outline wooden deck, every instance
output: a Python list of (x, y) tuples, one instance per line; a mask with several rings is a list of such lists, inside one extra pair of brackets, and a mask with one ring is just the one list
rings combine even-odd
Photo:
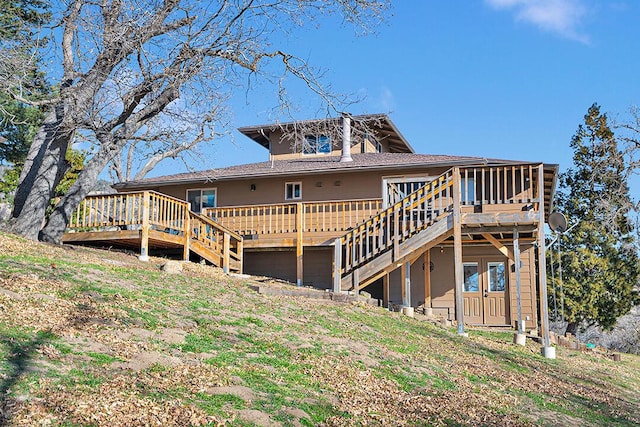
[(302, 255), (305, 247), (319, 246), (332, 247), (334, 255), (334, 290), (355, 289), (370, 283), (401, 263), (414, 260), (431, 247), (452, 237), (457, 226), (462, 239), (474, 240), (478, 237), (504, 251), (499, 241), (499, 235), (512, 233), (515, 225), (522, 231), (534, 233), (545, 216), (539, 211), (546, 198), (550, 198), (551, 176), (545, 174), (543, 165), (517, 164), (508, 166), (452, 168), (391, 206), (385, 207), (382, 199), (349, 200), (208, 208), (200, 215), (191, 212), (187, 202), (154, 192), (142, 192), (88, 197), (77, 209), (64, 236), (64, 242), (100, 244), (140, 249), (141, 257), (146, 257), (150, 249), (182, 250), (185, 260), (192, 252), (227, 271), (242, 271), (243, 250), (296, 250), (300, 282), (302, 274)]
[(76, 210), (63, 237), (64, 243), (77, 243), (139, 249), (141, 259), (147, 259), (151, 250), (181, 250), (183, 259), (188, 260), (192, 252), (226, 271), (242, 272), (242, 236), (222, 226), (211, 219), (190, 211), (188, 203), (159, 193), (147, 191), (145, 192), (125, 193), (87, 197)]

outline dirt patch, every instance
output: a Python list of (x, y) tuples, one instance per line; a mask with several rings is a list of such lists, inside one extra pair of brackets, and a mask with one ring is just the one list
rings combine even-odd
[(181, 329), (172, 328), (168, 328), (162, 330), (160, 334), (160, 339), (170, 344), (180, 344), (184, 342), (186, 337), (188, 333)]
[(237, 385), (229, 385), (231, 386), (213, 387), (208, 389), (207, 392), (214, 395), (227, 394), (233, 395), (238, 397), (248, 403), (254, 400), (258, 397), (257, 393), (250, 388), (245, 386)]
[(298, 408), (286, 407), (283, 411), (288, 414), (293, 416), (299, 419), (310, 419), (309, 415), (304, 411)]
[(256, 425), (262, 427), (278, 427), (282, 424), (278, 422), (271, 419), (270, 415), (264, 412), (257, 410), (250, 409), (246, 409), (238, 412), (238, 418), (242, 420)]
[(166, 355), (156, 351), (152, 351), (150, 352), (144, 352), (134, 355), (128, 362), (117, 362), (112, 364), (112, 367), (122, 369), (137, 371), (145, 370), (154, 365), (159, 365), (167, 367), (175, 367), (182, 364), (182, 359), (175, 357)]

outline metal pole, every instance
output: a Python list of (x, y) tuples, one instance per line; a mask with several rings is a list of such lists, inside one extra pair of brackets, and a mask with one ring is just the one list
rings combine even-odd
[(552, 244), (549, 249), (550, 250), (551, 268), (551, 276), (553, 287), (553, 291), (554, 313), (554, 320), (557, 321), (558, 317), (557, 297), (556, 286), (555, 276), (554, 265), (554, 259), (553, 255)]
[(558, 247), (559, 269), (559, 273), (560, 295), (560, 301), (561, 305), (560, 312), (561, 320), (564, 324), (564, 304), (563, 281), (563, 270), (561, 256), (561, 236), (558, 240)]

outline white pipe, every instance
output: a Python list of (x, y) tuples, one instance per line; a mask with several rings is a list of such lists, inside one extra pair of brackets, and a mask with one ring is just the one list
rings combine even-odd
[(348, 114), (344, 113), (342, 116), (342, 154), (340, 162), (352, 162), (353, 160), (351, 154), (351, 120)]

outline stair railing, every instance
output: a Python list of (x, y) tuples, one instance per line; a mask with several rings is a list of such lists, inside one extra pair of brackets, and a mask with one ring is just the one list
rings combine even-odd
[(220, 267), (226, 272), (234, 271), (238, 272), (242, 272), (243, 253), (242, 238), (240, 235), (222, 226), (212, 219), (205, 216), (189, 211), (191, 238), (199, 242), (221, 257)]
[(441, 175), (377, 214), (364, 221), (335, 240), (335, 274), (340, 276), (345, 275), (382, 253), (392, 250), (398, 250), (398, 245), (431, 225), (442, 216), (452, 211), (453, 202), (453, 168)]

